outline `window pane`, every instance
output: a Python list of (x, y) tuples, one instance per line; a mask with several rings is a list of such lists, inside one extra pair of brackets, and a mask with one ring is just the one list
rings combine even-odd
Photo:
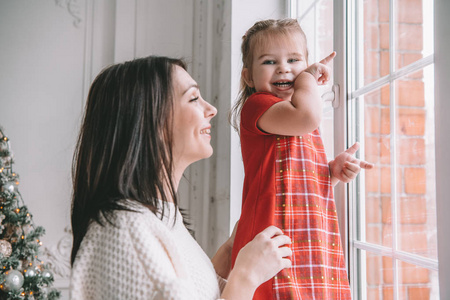
[(401, 183), (397, 193), (398, 244), (400, 250), (421, 255), (430, 258), (437, 259), (436, 214), (435, 184), (434, 129), (434, 96), (433, 92), (434, 84), (433, 76), (434, 72), (433, 64), (420, 71), (409, 75), (396, 81), (397, 90), (396, 97), (397, 109), (396, 113), (397, 119), (397, 134), (396, 138), (397, 152), (397, 166)]
[(375, 168), (364, 172), (365, 181), (363, 185), (365, 188), (365, 211), (360, 212), (365, 214), (365, 224), (360, 224), (366, 228), (365, 241), (376, 244), (392, 247), (392, 221), (390, 217), (390, 210), (392, 198), (390, 193), (392, 180), (391, 175), (392, 172), (390, 155), (390, 110), (389, 106), (390, 100), (390, 85), (386, 85), (361, 97), (364, 111), (364, 119), (363, 123), (355, 124), (359, 129), (364, 128), (363, 136), (364, 150), (365, 160), (375, 164)]
[[(393, 299), (390, 293), (392, 289), (393, 285), (393, 276), (394, 272), (393, 267), (393, 259), (389, 257), (385, 256), (378, 255), (370, 252), (361, 250), (362, 255), (365, 255), (365, 264), (366, 268), (365, 277), (361, 277), (361, 286), (365, 286), (366, 290), (367, 300)], [(364, 299), (362, 295), (358, 299)]]
[(419, 267), (408, 263), (403, 262), (399, 262), (399, 299), (439, 299), (439, 287), (437, 283), (438, 279), (438, 275), (436, 271), (431, 270), (424, 268)]
[(359, 61), (359, 65), (364, 67), (364, 84), (370, 83), (380, 78), (389, 74), (389, 41), (390, 37), (389, 26), (389, 1), (365, 0), (363, 3), (363, 11), (364, 9), (363, 19), (361, 23), (363, 27), (363, 50), (364, 52)]
[(396, 0), (396, 39), (396, 69), (406, 66), (420, 59), (433, 53), (433, 7), (433, 1), (424, 1), (427, 3), (423, 3), (424, 0)]

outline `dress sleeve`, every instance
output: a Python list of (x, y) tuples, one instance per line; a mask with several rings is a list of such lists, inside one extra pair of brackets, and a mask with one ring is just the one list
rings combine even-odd
[(251, 133), (259, 135), (270, 135), (262, 130), (257, 126), (258, 119), (273, 105), (284, 100), (277, 97), (272, 94), (268, 93), (254, 93), (247, 99), (242, 109), (241, 116), (241, 130), (245, 130)]

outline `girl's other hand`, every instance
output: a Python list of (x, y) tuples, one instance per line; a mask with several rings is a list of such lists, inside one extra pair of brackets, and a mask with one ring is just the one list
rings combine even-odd
[(371, 170), (375, 165), (366, 161), (355, 158), (354, 155), (359, 148), (359, 143), (357, 142), (349, 148), (343, 152), (338, 155), (335, 159), (329, 162), (329, 165), (331, 177), (331, 181), (333, 186), (339, 181), (347, 183), (355, 179), (362, 169)]

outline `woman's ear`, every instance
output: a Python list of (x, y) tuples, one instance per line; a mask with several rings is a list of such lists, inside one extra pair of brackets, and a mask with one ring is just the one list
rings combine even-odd
[(251, 73), (249, 69), (247, 68), (243, 68), (241, 75), (245, 82), (249, 87), (253, 88), (255, 87), (253, 81), (251, 77)]

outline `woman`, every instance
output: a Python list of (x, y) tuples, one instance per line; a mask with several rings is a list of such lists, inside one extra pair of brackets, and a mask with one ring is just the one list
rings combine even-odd
[(216, 109), (202, 98), (196, 83), (187, 72), (183, 62), (175, 59), (152, 56), (108, 67), (97, 76), (90, 89), (83, 123), (80, 133), (74, 159), (74, 189), (72, 203), (73, 248), (71, 258), (72, 270), (71, 299), (219, 299), (251, 299), (255, 289), (282, 269), (290, 266), (290, 239), (275, 227), (266, 228), (241, 250), (232, 271), (230, 271), (230, 259), (234, 236), (230, 237), (210, 261), (206, 255), (189, 233), (183, 223), (183, 218), (179, 211), (176, 192), (183, 172), (191, 163), (210, 156), (213, 150), (210, 144), (210, 121), (217, 113)]

